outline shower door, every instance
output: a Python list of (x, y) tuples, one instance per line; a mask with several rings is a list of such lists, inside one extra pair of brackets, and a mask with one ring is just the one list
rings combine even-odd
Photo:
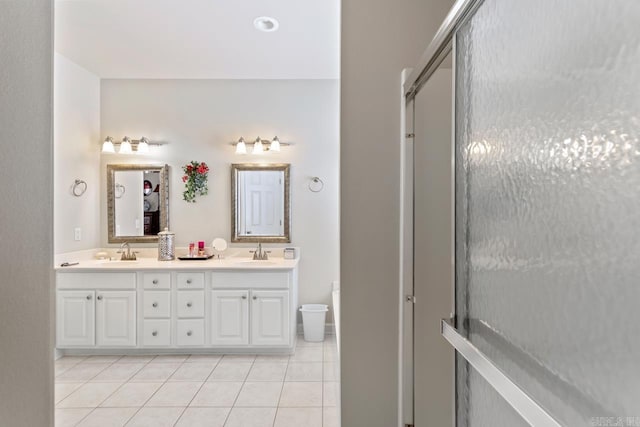
[[(455, 126), (452, 137), (455, 172), (455, 320), (441, 323), (444, 336), (456, 350), (455, 426), (640, 426), (640, 82), (640, 2), (633, 0), (539, 0), (531, 3), (508, 0), (458, 1), (456, 5), (428, 51), (435, 57), (453, 48)], [(419, 108), (422, 93), (437, 74), (428, 54), (423, 67), (404, 87), (415, 108), (416, 154), (418, 150)], [(415, 239), (425, 217), (415, 214)], [(423, 404), (416, 392), (415, 407)], [(420, 174), (416, 170), (416, 198)], [(416, 422), (416, 427), (432, 426)]]

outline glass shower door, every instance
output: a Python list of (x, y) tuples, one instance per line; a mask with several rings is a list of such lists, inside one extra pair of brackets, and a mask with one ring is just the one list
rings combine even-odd
[[(457, 330), (536, 404), (563, 426), (640, 426), (640, 54), (640, 2), (633, 0), (607, 1), (594, 0), (515, 2), (511, 0), (485, 0), (455, 33), (456, 284)], [(466, 359), (457, 355), (457, 426), (527, 426), (526, 422)]]

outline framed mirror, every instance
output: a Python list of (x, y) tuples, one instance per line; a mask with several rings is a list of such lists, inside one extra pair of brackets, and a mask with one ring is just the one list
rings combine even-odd
[(231, 242), (290, 243), (290, 164), (231, 164)]
[(108, 243), (148, 243), (157, 242), (158, 238), (157, 234), (169, 226), (169, 214), (168, 203), (169, 193), (168, 166), (125, 164), (108, 164), (107, 169), (107, 197)]

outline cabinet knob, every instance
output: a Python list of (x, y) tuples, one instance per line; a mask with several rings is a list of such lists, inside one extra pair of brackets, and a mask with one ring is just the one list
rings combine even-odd
[(102, 300), (103, 298), (100, 294), (98, 297), (97, 295), (97, 300)]
[(92, 295), (87, 295), (86, 298), (87, 300), (91, 300), (92, 299)]
[(153, 335), (154, 337), (158, 335), (158, 332), (157, 331), (153, 331), (152, 333), (152, 337)]
[(191, 284), (192, 282), (192, 280), (191, 279), (187, 279), (186, 282), (187, 284)]
[(247, 296), (246, 295), (242, 295), (242, 299), (247, 299)]
[(253, 296), (253, 300), (257, 300), (257, 296)]
[(158, 280), (156, 279), (155, 279), (151, 282), (155, 285), (156, 284), (158, 284)]
[(151, 305), (155, 308), (159, 305), (157, 304), (159, 303), (155, 302)]
[(190, 307), (188, 308), (192, 307), (192, 303), (190, 302), (189, 301), (186, 305), (188, 306), (186, 307)]
[(192, 331), (188, 331), (187, 334), (187, 336), (192, 336)]

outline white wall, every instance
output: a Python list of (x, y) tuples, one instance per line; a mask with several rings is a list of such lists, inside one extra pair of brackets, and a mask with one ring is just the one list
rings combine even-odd
[[(205, 240), (208, 246), (216, 236), (230, 240), (230, 163), (273, 162), (291, 163), (292, 244), (268, 246), (300, 246), (302, 255), (300, 265), (300, 303), (330, 303), (331, 282), (339, 277), (339, 192), (339, 82), (335, 80), (102, 80), (101, 115), (101, 135), (120, 139), (126, 135), (136, 140), (144, 135), (152, 140), (161, 140), (169, 142), (153, 154), (145, 157), (139, 156), (102, 155), (101, 175), (106, 176), (106, 163), (166, 163), (170, 165), (170, 224), (178, 246), (185, 246), (191, 241)], [(209, 166), (209, 195), (197, 198), (194, 204), (183, 202), (182, 166), (192, 160), (205, 161)], [(258, 156), (234, 154), (235, 147), (228, 144), (242, 136), (247, 140), (269, 139), (276, 135), (283, 141), (295, 143), (279, 152)], [(319, 176), (325, 183), (323, 192), (313, 193), (307, 187), (312, 176)], [(102, 215), (102, 245), (107, 245), (106, 215)], [(106, 198), (103, 191), (102, 212), (106, 212)]]
[[(54, 59), (54, 228), (54, 250), (56, 254), (93, 248), (100, 246), (100, 192), (102, 187), (98, 165), (100, 161), (100, 79), (96, 76), (60, 54), (56, 53)], [(87, 191), (80, 197), (75, 197), (72, 193), (72, 185), (77, 178), (87, 182)], [(81, 241), (74, 241), (74, 230), (77, 226), (81, 228)]]
[(0, 424), (13, 427), (53, 426), (53, 315), (52, 256), (53, 252), (52, 89), (53, 54), (52, 49), (52, 17), (53, 5), (51, 0), (0, 1), (0, 142), (2, 149), (0, 159), (0, 233), (0, 387)]
[(341, 85), (341, 323), (342, 426), (388, 427), (398, 425), (398, 336), (399, 252), (400, 136), (400, 89), (402, 68), (414, 66), (429, 43), (453, 2), (449, 0), (342, 0)]

